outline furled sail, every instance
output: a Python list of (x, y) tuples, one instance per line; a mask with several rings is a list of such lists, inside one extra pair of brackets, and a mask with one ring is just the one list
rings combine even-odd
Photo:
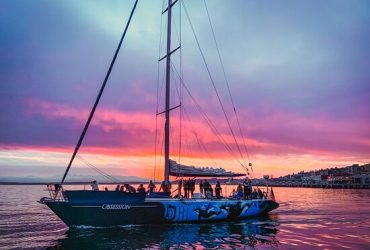
[(189, 166), (177, 163), (176, 161), (170, 160), (169, 159), (170, 167), (170, 175), (174, 176), (191, 177), (233, 177), (244, 176), (247, 174), (239, 173), (235, 173), (231, 171), (226, 171), (225, 169), (221, 168), (203, 167), (199, 167)]

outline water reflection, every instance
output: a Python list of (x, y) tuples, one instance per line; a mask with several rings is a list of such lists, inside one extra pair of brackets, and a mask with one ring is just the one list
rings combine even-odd
[(274, 189), (276, 197), (280, 203), (280, 207), (271, 213), (269, 217), (247, 220), (196, 225), (138, 226), (118, 228), (106, 228), (68, 229), (66, 225), (46, 207), (36, 202), (43, 194), (44, 186), (0, 186), (0, 249), (40, 249), (44, 248), (65, 249), (108, 249), (175, 248), (224, 249), (243, 249), (248, 248), (269, 249), (277, 247), (284, 249), (369, 249), (370, 241), (370, 190), (340, 190), (297, 188), (278, 188)]
[(55, 249), (84, 248), (128, 249), (151, 248), (174, 248), (178, 249), (199, 248), (213, 249), (226, 248), (226, 249), (251, 247), (258, 245), (273, 246), (277, 246), (279, 243), (276, 237), (278, 224), (276, 216), (271, 215), (258, 218), (238, 221), (234, 222), (224, 222), (205, 224), (186, 224), (164, 225), (130, 226), (110, 228), (71, 228), (61, 237), (53, 248)]

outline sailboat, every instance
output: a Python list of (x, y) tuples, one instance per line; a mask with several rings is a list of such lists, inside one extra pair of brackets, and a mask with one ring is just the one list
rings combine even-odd
[(124, 38), (128, 29), (138, 1), (136, 0), (133, 7), (121, 39), (99, 93), (61, 181), (53, 186), (47, 186), (51, 197), (42, 197), (39, 202), (47, 206), (67, 225), (71, 227), (80, 226), (112, 226), (138, 224), (181, 223), (196, 223), (225, 220), (233, 220), (256, 216), (267, 213), (277, 208), (279, 204), (271, 196), (272, 192), (267, 192), (264, 196), (254, 197), (217, 197), (198, 195), (191, 198), (185, 198), (180, 195), (173, 197), (170, 188), (170, 176), (195, 177), (225, 177), (229, 178), (246, 175), (221, 169), (205, 168), (198, 168), (177, 163), (170, 159), (170, 113), (171, 109), (170, 104), (170, 57), (178, 48), (171, 50), (171, 22), (172, 8), (178, 1), (168, 0), (168, 4), (162, 14), (167, 13), (167, 48), (166, 55), (161, 59), (166, 59), (166, 84), (165, 107), (165, 119), (164, 130), (165, 134), (164, 145), (164, 179), (163, 184), (168, 187), (166, 192), (132, 192), (85, 190), (64, 190), (63, 185), (85, 135), (96, 109)]

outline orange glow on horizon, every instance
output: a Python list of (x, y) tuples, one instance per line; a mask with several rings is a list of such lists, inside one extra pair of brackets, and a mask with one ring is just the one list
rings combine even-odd
[[(338, 156), (330, 157), (323, 155), (260, 155), (253, 155), (253, 177), (259, 178), (266, 174), (272, 175), (276, 177), (302, 171), (316, 170), (322, 168), (347, 166), (356, 163), (364, 164), (369, 162), (366, 158), (359, 161), (356, 157), (342, 157)], [(163, 161), (162, 156), (156, 156), (152, 153), (148, 152), (134, 155), (126, 154), (105, 153), (110, 151), (97, 151), (98, 148), (85, 148), (81, 154), (87, 160), (105, 171), (109, 170), (111, 174), (120, 175), (144, 177), (150, 179), (154, 179), (154, 172), (156, 181), (163, 179)], [(5, 152), (9, 158), (17, 159), (17, 154), (22, 155), (22, 159), (26, 164), (33, 165), (32, 161), (42, 162), (46, 169), (51, 166), (48, 161), (52, 160), (52, 164), (65, 167), (68, 161), (71, 156), (72, 150), (68, 148), (44, 147), (1, 147), (0, 154)], [(243, 172), (242, 167), (234, 160), (229, 157), (221, 157), (210, 159), (205, 157), (201, 158), (189, 155), (181, 157), (181, 164), (200, 166), (221, 167), (236, 172)], [(74, 164), (79, 167), (84, 166), (77, 159)], [(32, 158), (28, 158), (23, 155), (32, 155)], [(53, 157), (55, 153), (59, 154), (59, 157)], [(171, 158), (177, 161), (177, 156)], [(216, 165), (211, 163), (216, 162)]]

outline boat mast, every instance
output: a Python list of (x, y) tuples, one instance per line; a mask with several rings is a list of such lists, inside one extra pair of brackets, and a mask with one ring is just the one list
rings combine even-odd
[(172, 4), (172, 0), (168, 0), (168, 5), (167, 9), (168, 13), (167, 26), (167, 38), (166, 71), (166, 79), (165, 112), (165, 141), (164, 145), (165, 149), (164, 174), (164, 179), (167, 183), (169, 180), (169, 172), (170, 168), (169, 163), (170, 140), (169, 142), (170, 134), (170, 80), (170, 69), (171, 41), (171, 30)]

